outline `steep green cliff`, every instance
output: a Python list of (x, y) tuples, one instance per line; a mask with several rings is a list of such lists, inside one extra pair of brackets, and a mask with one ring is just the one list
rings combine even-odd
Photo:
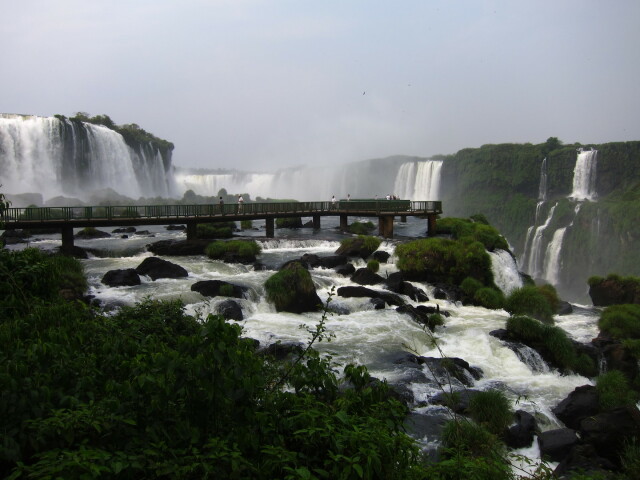
[[(603, 275), (613, 272), (625, 275), (640, 275), (640, 142), (621, 142), (598, 145), (563, 145), (554, 138), (550, 138), (545, 144), (511, 144), (485, 145), (479, 148), (465, 149), (446, 157), (443, 165), (441, 195), (447, 216), (464, 217), (481, 212), (507, 237), (518, 257), (523, 255), (529, 227), (543, 223), (555, 204), (554, 214), (543, 234), (543, 245), (548, 245), (557, 229), (565, 228), (560, 257), (559, 290), (562, 295), (578, 300), (585, 300), (588, 276)], [(572, 192), (578, 147), (597, 149), (595, 185), (596, 196), (593, 201), (577, 201), (568, 198)], [(541, 192), (542, 163), (545, 158), (546, 188)], [(536, 223), (536, 208), (540, 209)]]

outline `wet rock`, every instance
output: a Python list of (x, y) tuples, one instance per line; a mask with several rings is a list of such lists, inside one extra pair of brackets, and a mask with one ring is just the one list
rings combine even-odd
[(346, 264), (335, 267), (335, 272), (345, 277), (350, 276), (355, 272), (355, 267), (350, 263), (346, 263)]
[(116, 234), (130, 233), (134, 233), (136, 232), (136, 228), (132, 226), (128, 226), (130, 227), (120, 227), (113, 230), (112, 231), (111, 233)]
[(105, 238), (109, 238), (112, 236), (110, 233), (106, 232), (93, 228), (87, 228), (89, 229), (84, 229), (75, 234), (74, 237), (80, 239), (90, 239)]
[(160, 278), (183, 278), (188, 276), (188, 272), (183, 267), (163, 259), (156, 257), (149, 257), (144, 259), (142, 263), (135, 268), (136, 272), (140, 275), (147, 275), (154, 281)]
[(556, 406), (552, 410), (553, 414), (566, 426), (575, 430), (579, 429), (582, 420), (600, 412), (597, 390), (595, 386), (587, 385), (578, 387)]
[(616, 276), (610, 276), (598, 282), (590, 284), (589, 295), (592, 300), (594, 306), (608, 306), (618, 304), (625, 304), (640, 303), (640, 289), (632, 282), (625, 282), (624, 279)]
[(373, 285), (383, 283), (384, 279), (379, 275), (373, 272), (367, 268), (359, 268), (354, 273), (351, 278), (352, 281), (361, 285)]
[(165, 226), (166, 230), (173, 231), (182, 231), (186, 230), (186, 226), (184, 225), (176, 225), (172, 224), (172, 225)]
[(348, 257), (344, 255), (331, 255), (333, 256), (320, 257), (319, 259), (318, 266), (325, 268), (335, 268), (339, 266), (344, 265), (348, 263)]
[(562, 459), (554, 471), (555, 478), (571, 478), (571, 472), (584, 474), (588, 473), (589, 477), (596, 478), (603, 480), (618, 478), (613, 472), (620, 469), (616, 465), (607, 459), (600, 456), (597, 451), (592, 445), (586, 444), (579, 444), (572, 447), (568, 455)]
[(429, 300), (427, 294), (421, 289), (404, 280), (402, 272), (396, 272), (390, 275), (389, 275), (385, 282), (388, 289), (396, 293), (409, 296), (413, 301), (420, 302), (424, 302)]
[(537, 423), (534, 416), (523, 410), (517, 410), (514, 414), (515, 424), (509, 427), (505, 436), (505, 443), (510, 447), (515, 449), (528, 447), (532, 445), (535, 433), (538, 430)]
[(169, 256), (202, 255), (203, 255), (206, 247), (211, 241), (204, 239), (197, 239), (195, 240), (163, 240), (147, 245), (147, 250), (156, 255)]
[(260, 354), (270, 356), (276, 360), (281, 361), (291, 357), (299, 357), (304, 351), (304, 344), (297, 342), (276, 342), (258, 351)]
[[(29, 232), (25, 230), (6, 230), (0, 235), (0, 239), (2, 239), (6, 245), (10, 245), (22, 243), (26, 243), (31, 236)], [(0, 240), (0, 246), (2, 243)]]
[(433, 405), (441, 405), (446, 407), (458, 414), (465, 414), (469, 412), (469, 406), (472, 398), (482, 392), (479, 390), (465, 388), (463, 389), (458, 389), (452, 392), (440, 392), (429, 399), (429, 403)]
[(558, 462), (564, 459), (569, 453), (578, 440), (576, 433), (573, 429), (565, 428), (550, 430), (542, 432), (538, 435), (538, 442), (542, 458), (554, 462)]
[(375, 299), (379, 299), (383, 301), (387, 304), (397, 306), (404, 305), (404, 301), (398, 296), (392, 293), (377, 291), (361, 286), (346, 286), (342, 287), (339, 287), (337, 291), (337, 295), (345, 298), (360, 297), (367, 297)]
[[(191, 291), (195, 291), (205, 296), (211, 297), (220, 296), (231, 296), (235, 298), (243, 298), (245, 293), (249, 288), (232, 284), (228, 282), (217, 280), (205, 280), (203, 281), (198, 281), (191, 286)], [(225, 295), (221, 295), (220, 290), (227, 290), (224, 285), (228, 285), (232, 287), (232, 292), (226, 291)], [(226, 293), (232, 293), (232, 295), (226, 295)]]
[(581, 421), (579, 430), (584, 443), (593, 445), (599, 455), (618, 465), (620, 461), (620, 454), (623, 450), (625, 443), (629, 442), (634, 438), (640, 438), (640, 413), (635, 405), (633, 406), (618, 408), (600, 413), (586, 418)]
[(383, 250), (378, 250), (373, 253), (373, 258), (379, 262), (380, 263), (386, 263), (391, 255), (389, 253)]
[(220, 303), (216, 307), (216, 313), (223, 316), (226, 320), (233, 320), (240, 321), (244, 319), (242, 309), (236, 301), (228, 299)]
[(103, 276), (101, 282), (111, 287), (130, 286), (140, 285), (141, 283), (139, 276), (135, 270), (135, 269), (130, 268), (128, 269), (120, 269), (110, 270)]

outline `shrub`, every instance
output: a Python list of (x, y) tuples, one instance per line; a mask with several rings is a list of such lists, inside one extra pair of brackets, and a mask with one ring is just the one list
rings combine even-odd
[(553, 323), (553, 312), (546, 295), (541, 292), (537, 287), (526, 286), (515, 290), (505, 299), (505, 310), (514, 315), (526, 315), (531, 316), (546, 323)]
[(500, 309), (504, 307), (505, 299), (504, 294), (499, 289), (487, 287), (484, 287), (477, 290), (473, 298), (476, 304), (489, 309)]
[(560, 300), (556, 290), (554, 286), (550, 284), (545, 284), (537, 287), (537, 288), (542, 295), (544, 295), (548, 302), (551, 309), (554, 313), (558, 311), (560, 304)]
[(613, 337), (620, 340), (631, 339), (640, 339), (640, 305), (634, 304), (624, 304), (620, 305), (613, 305), (608, 307), (603, 311), (599, 320), (598, 325), (601, 331), (609, 334)]
[(444, 325), (445, 321), (443, 316), (437, 313), (432, 313), (434, 314), (430, 314), (427, 318), (427, 327), (432, 331), (434, 331), (435, 327)]
[(513, 413), (511, 405), (504, 392), (497, 390), (489, 390), (479, 392), (470, 399), (469, 408), (471, 418), (479, 424), (483, 426), (491, 433), (498, 436), (502, 435), (504, 431), (513, 421)]
[(281, 218), (277, 218), (275, 223), (277, 228), (293, 228), (293, 229), (302, 227), (302, 221), (301, 217), (283, 217)]
[(259, 244), (253, 240), (240, 240), (222, 241), (218, 240), (208, 244), (205, 249), (205, 253), (209, 258), (216, 259), (231, 259), (240, 262), (246, 262), (255, 261), (255, 257), (261, 252), (261, 248)]
[(631, 441), (625, 442), (623, 449), (623, 453), (621, 457), (621, 461), (624, 473), (628, 479), (640, 478), (640, 443), (638, 443), (640, 440), (634, 437)]
[(439, 282), (459, 285), (468, 277), (474, 278), (486, 286), (493, 286), (493, 276), (491, 268), (491, 260), (483, 245), (478, 242), (464, 242), (443, 238), (437, 237), (417, 240), (398, 245), (395, 252), (398, 257), (397, 267), (411, 278), (435, 282)]
[(277, 311), (284, 310), (295, 301), (300, 292), (307, 294), (316, 291), (310, 273), (298, 262), (292, 262), (284, 268), (267, 279), (265, 283), (265, 288), (267, 295), (267, 299), (275, 305)]
[(236, 227), (235, 222), (216, 222), (210, 223), (198, 224), (196, 228), (196, 233), (198, 238), (231, 238)]
[(478, 280), (474, 278), (470, 277), (466, 277), (460, 285), (461, 288), (464, 292), (469, 298), (473, 298), (475, 294), (479, 289), (483, 287), (483, 284)]
[(348, 229), (350, 233), (360, 235), (366, 235), (370, 233), (375, 229), (375, 225), (371, 221), (367, 222), (354, 222), (349, 225)]
[(604, 409), (611, 409), (635, 404), (637, 400), (637, 396), (630, 387), (624, 374), (618, 370), (612, 370), (598, 376), (596, 380), (596, 386), (598, 393), (599, 405)]
[(487, 218), (479, 214), (474, 220), (449, 217), (438, 220), (437, 225), (437, 232), (451, 235), (453, 239), (468, 242), (480, 241), (486, 249), (491, 251), (497, 248), (509, 250), (508, 243), (498, 231), (488, 223)]
[(367, 262), (367, 267), (371, 272), (376, 273), (379, 271), (380, 265), (379, 261), (372, 259)]

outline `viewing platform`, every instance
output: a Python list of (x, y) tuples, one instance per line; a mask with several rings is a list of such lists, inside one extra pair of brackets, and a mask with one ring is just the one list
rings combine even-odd
[(102, 206), (9, 208), (5, 210), (0, 221), (4, 222), (4, 230), (44, 228), (60, 228), (62, 235), (62, 250), (68, 250), (73, 247), (73, 228), (95, 227), (186, 224), (187, 239), (196, 239), (196, 224), (229, 221), (256, 220), (265, 220), (267, 238), (274, 238), (275, 218), (311, 217), (314, 229), (321, 229), (321, 216), (339, 216), (341, 230), (348, 231), (348, 216), (369, 217), (377, 217), (379, 235), (385, 238), (393, 238), (393, 219), (398, 216), (405, 222), (407, 215), (427, 219), (428, 235), (434, 235), (437, 215), (442, 214), (442, 201), (378, 200), (364, 200), (352, 199), (333, 202), (295, 202), (231, 204), (165, 205)]

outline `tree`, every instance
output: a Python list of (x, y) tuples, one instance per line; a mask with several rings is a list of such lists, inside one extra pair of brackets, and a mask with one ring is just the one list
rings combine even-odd
[(543, 150), (545, 155), (552, 151), (557, 149), (561, 147), (563, 143), (564, 142), (560, 141), (557, 137), (549, 137), (546, 141), (544, 145)]

